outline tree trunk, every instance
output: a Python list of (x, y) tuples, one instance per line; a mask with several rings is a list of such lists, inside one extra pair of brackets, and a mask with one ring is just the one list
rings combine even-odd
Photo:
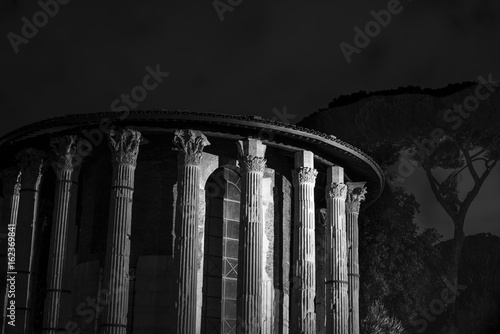
[[(450, 258), (450, 264), (447, 273), (447, 278), (454, 287), (458, 287), (458, 277), (459, 265), (461, 257), (465, 236), (463, 229), (465, 219), (465, 215), (458, 215), (454, 220), (453, 218), (454, 228), (454, 237), (452, 243)], [(455, 323), (454, 317), (456, 309), (456, 298), (452, 306), (452, 312), (449, 318)], [(454, 334), (459, 333), (454, 325), (454, 329), (450, 329), (450, 334)]]

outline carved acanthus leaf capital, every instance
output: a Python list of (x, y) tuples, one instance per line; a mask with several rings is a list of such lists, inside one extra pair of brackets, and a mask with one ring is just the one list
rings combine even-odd
[[(263, 156), (255, 155), (251, 154), (246, 154), (249, 152), (245, 148), (245, 143), (241, 141), (237, 141), (238, 156), (238, 160), (242, 171), (251, 172), (256, 172), (263, 173), (266, 167), (267, 160)], [(265, 145), (260, 145), (261, 147), (262, 155), (263, 155), (265, 151), (262, 147), (265, 148)], [(258, 151), (253, 151), (258, 153)]]
[(16, 155), (21, 172), (21, 180), (22, 188), (27, 189), (33, 189), (37, 190), (40, 185), (42, 176), (46, 168), (46, 156), (45, 152), (31, 148), (28, 148), (23, 150)]
[(346, 203), (346, 212), (359, 213), (360, 207), (361, 202), (365, 200), (365, 195), (367, 192), (367, 188), (364, 186), (366, 182), (348, 182), (347, 185), (348, 187)]
[(298, 184), (305, 184), (303, 183), (315, 184), (316, 179), (318, 172), (316, 169), (308, 167), (300, 167), (300, 168), (293, 170), (293, 175), (295, 182), (298, 182)]
[(346, 184), (342, 183), (333, 182), (327, 187), (326, 194), (327, 198), (332, 199), (344, 199), (345, 201), (347, 194), (347, 188), (348, 188)]
[(251, 172), (258, 172), (263, 173), (265, 169), (267, 160), (263, 157), (254, 156), (252, 155), (248, 155), (244, 156), (240, 155), (239, 158), (240, 166), (244, 171)]
[(117, 130), (111, 130), (109, 134), (109, 146), (111, 150), (112, 154), (112, 158), (113, 164), (121, 164), (130, 165), (135, 167), (137, 163), (137, 159), (139, 151), (139, 147), (143, 140), (141, 133), (139, 131), (130, 129), (119, 129)]
[(178, 157), (183, 161), (184, 165), (200, 165), (203, 154), (204, 147), (210, 145), (210, 143), (205, 135), (199, 131), (189, 129), (185, 130), (176, 130), (174, 135), (173, 144), (175, 145), (174, 150), (179, 151), (180, 156)]
[(53, 167), (58, 174), (62, 171), (73, 171), (81, 162), (81, 156), (79, 160), (76, 158), (78, 154), (78, 145), (80, 138), (75, 135), (69, 135), (60, 137), (52, 138), (50, 142), (52, 148), (55, 156), (53, 163)]

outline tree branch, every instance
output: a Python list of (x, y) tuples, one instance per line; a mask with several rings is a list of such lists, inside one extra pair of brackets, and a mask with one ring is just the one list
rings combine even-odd
[(470, 157), (472, 158), (470, 159), (474, 159), (475, 158), (486, 151), (486, 148), (481, 149), (479, 152), (478, 152)]
[(474, 170), (473, 162), (471, 158), (467, 147), (469, 146), (470, 142), (470, 138), (468, 138), (465, 144), (466, 146), (466, 148), (464, 150), (461, 146), (457, 145), (464, 156), (469, 170), (476, 184), (477, 183), (478, 183), (480, 178), (479, 177), (475, 169)]
[(462, 203), (464, 204), (460, 206), (460, 214), (465, 214), (473, 201), (479, 192), (481, 188), (482, 185), (498, 162), (498, 159), (495, 159), (489, 167), (487, 167), (485, 171), (474, 185), (473, 190), (469, 191), (466, 197)]
[(440, 192), (440, 184), (435, 178), (430, 168), (427, 164), (422, 164), (422, 167), (426, 173), (428, 179), (432, 190), (437, 200), (450, 217), (451, 217), (453, 221), (455, 220), (456, 212), (454, 212), (450, 206), (445, 200)]

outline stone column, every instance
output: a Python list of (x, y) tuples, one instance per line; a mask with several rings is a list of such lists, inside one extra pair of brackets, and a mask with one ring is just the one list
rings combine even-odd
[(278, 316), (278, 309), (274, 303), (277, 292), (276, 286), (278, 282), (275, 279), (278, 274), (277, 266), (279, 262), (276, 255), (277, 250), (274, 246), (274, 240), (278, 235), (275, 226), (275, 217), (274, 213), (275, 209), (274, 197), (275, 179), (275, 171), (269, 168), (265, 168), (262, 181), (262, 192), (263, 230), (262, 249), (261, 253), (262, 259), (262, 277), (261, 281), (262, 289), (262, 319), (261, 334), (274, 334), (279, 330), (275, 325), (275, 321)]
[(366, 182), (347, 182), (348, 190), (346, 204), (347, 229), (348, 251), (348, 262), (349, 308), (349, 334), (360, 334), (359, 305), (359, 270), (358, 247), (358, 218), (361, 201), (365, 200), (366, 189), (364, 186)]
[(262, 181), (265, 167), (266, 159), (264, 158), (266, 147), (259, 139), (248, 139), (237, 143), (239, 155), (239, 160), (242, 178), (240, 219), (239, 250), (238, 258), (237, 307), (237, 333), (248, 333), (257, 334), (261, 333), (262, 315), (262, 255), (263, 221)]
[(292, 201), (293, 185), (285, 176), (281, 175), (275, 178), (276, 183), (275, 192), (275, 239), (276, 261), (278, 261), (276, 274), (277, 278), (277, 286), (280, 290), (276, 299), (276, 307), (277, 311), (276, 324), (277, 329), (276, 334), (288, 334), (290, 327), (290, 282), (291, 252), (291, 243), (292, 211), (293, 205)]
[(60, 333), (65, 331), (65, 325), (68, 320), (63, 315), (67, 314), (66, 309), (71, 307), (71, 292), (63, 286), (63, 279), (65, 279), (68, 252), (67, 247), (69, 235), (70, 199), (77, 195), (73, 191), (73, 180), (79, 171), (78, 160), (76, 159), (78, 139), (79, 138), (75, 135), (51, 139), (51, 146), (54, 148), (55, 160), (53, 164), (57, 179), (56, 191), (54, 205), (54, 211), (51, 235), (51, 243), (49, 253), (46, 297), (44, 310), (43, 333), (52, 334)]
[(140, 131), (128, 129), (111, 130), (109, 134), (109, 146), (111, 150), (113, 170), (110, 209), (107, 237), (107, 246), (104, 270), (103, 289), (107, 292), (106, 305), (103, 311), (99, 326), (101, 334), (126, 334), (127, 324), (128, 302), (129, 292), (128, 288), (129, 280), (130, 242), (135, 171), (140, 144), (143, 140)]
[(315, 301), (316, 309), (316, 334), (326, 334), (326, 302), (325, 285), (327, 273), (327, 243), (326, 232), (327, 212), (326, 208), (316, 209), (316, 224), (315, 228), (316, 246), (316, 297)]
[(292, 288), (291, 317), (291, 332), (308, 334), (312, 333), (316, 333), (316, 317), (315, 308), (316, 286), (315, 241), (315, 213), (314, 190), (317, 172), (314, 168), (314, 156), (312, 152), (308, 151), (300, 151), (295, 154), (295, 170), (293, 171), (294, 183), (294, 214), (292, 266)]
[(348, 333), (348, 318), (349, 314), (347, 252), (346, 235), (345, 202), (347, 191), (347, 187), (344, 183), (344, 172), (342, 167), (335, 166), (327, 169), (327, 191), (326, 189), (327, 211), (326, 235), (327, 241), (326, 245), (327, 253), (327, 270), (325, 283), (326, 303), (326, 333), (341, 334)]
[(206, 210), (206, 195), (205, 186), (209, 177), (219, 166), (219, 156), (204, 152), (202, 156), (200, 167), (201, 171), (200, 176), (199, 190), (198, 223), (198, 235), (197, 266), (197, 300), (196, 323), (196, 329), (195, 333), (201, 333), (201, 326), (203, 302), (203, 284), (204, 262), (204, 240), (205, 232)]
[(16, 156), (20, 163), (21, 171), (21, 184), (18, 213), (16, 228), (16, 261), (15, 268), (17, 273), (16, 280), (16, 320), (15, 333), (30, 333), (33, 331), (32, 326), (32, 300), (33, 270), (35, 237), (37, 232), (37, 221), (39, 201), (39, 192), (43, 173), (45, 165), (45, 156), (44, 152), (29, 148), (22, 151)]
[(0, 304), (2, 307), (2, 314), (3, 324), (0, 330), (3, 334), (7, 321), (10, 321), (10, 318), (6, 318), (7, 313), (7, 309), (9, 301), (6, 291), (10, 290), (6, 281), (7, 275), (15, 271), (15, 264), (10, 263), (9, 259), (14, 260), (13, 255), (15, 255), (15, 246), (11, 247), (9, 244), (9, 237), (14, 236), (15, 238), (15, 228), (17, 220), (19, 202), (20, 180), (20, 174), (19, 169), (14, 168), (10, 168), (1, 172), (0, 171), (0, 176), (2, 180), (2, 184), (4, 203), (5, 203), (1, 213), (2, 217), (1, 225), (2, 229), (1, 233), (5, 233), (6, 237), (5, 236), (6, 247), (3, 251), (2, 258), (2, 268), (0, 269), (1, 285), (0, 295), (1, 299)]
[(203, 154), (203, 148), (210, 144), (205, 135), (198, 131), (190, 130), (177, 130), (173, 141), (179, 151), (178, 176), (178, 195), (176, 213), (175, 232), (174, 267), (176, 277), (174, 283), (175, 313), (174, 311), (175, 332), (179, 334), (190, 333), (195, 333), (196, 323), (197, 289), (198, 228), (200, 181), (200, 166)]
[(0, 178), (2, 179), (2, 183), (4, 202), (8, 205), (4, 208), (4, 212), (1, 219), (6, 221), (2, 221), (1, 225), (15, 225), (17, 221), (18, 208), (19, 202), (19, 193), (21, 186), (20, 179), (21, 181), (21, 174), (19, 168), (10, 168), (0, 172)]

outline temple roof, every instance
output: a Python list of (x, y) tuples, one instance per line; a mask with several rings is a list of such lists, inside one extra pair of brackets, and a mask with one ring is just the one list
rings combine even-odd
[(344, 167), (347, 176), (353, 181), (366, 181), (368, 190), (365, 207), (375, 200), (381, 193), (385, 182), (384, 173), (375, 161), (369, 156), (357, 148), (330, 135), (317, 131), (278, 121), (266, 119), (257, 116), (237, 115), (184, 111), (152, 110), (148, 111), (132, 111), (125, 117), (119, 120), (120, 113), (114, 112), (105, 112), (86, 114), (75, 114), (53, 118), (33, 123), (19, 128), (0, 137), (0, 153), (5, 157), (13, 157), (20, 149), (56, 135), (80, 133), (83, 129), (96, 128), (102, 119), (110, 118), (115, 126), (128, 126), (146, 133), (172, 132), (177, 128), (191, 128), (203, 131), (209, 136), (229, 137), (237, 140), (249, 137), (260, 138), (266, 145), (273, 146), (292, 151), (299, 149), (306, 149), (315, 153), (315, 157), (327, 166), (338, 165)]

